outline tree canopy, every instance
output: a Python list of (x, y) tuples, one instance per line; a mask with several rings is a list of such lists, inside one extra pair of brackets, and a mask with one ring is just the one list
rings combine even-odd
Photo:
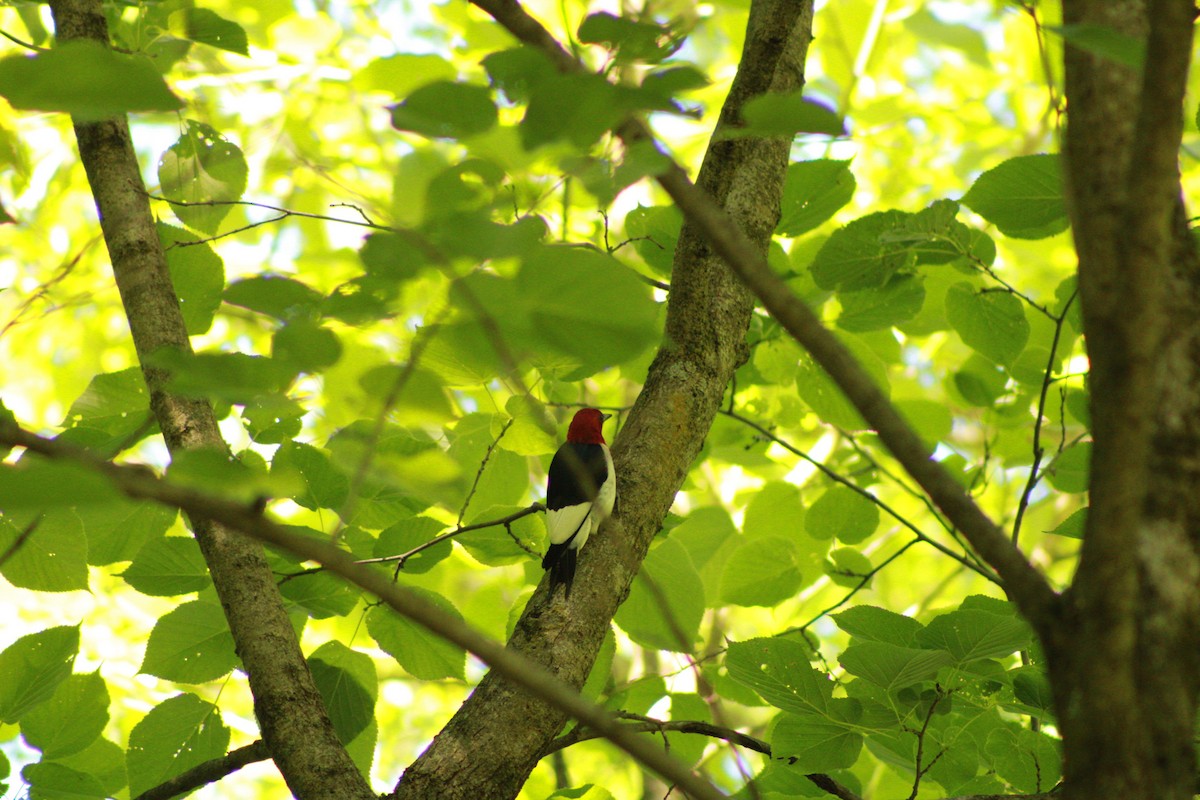
[[(0, 438), (10, 454), (0, 469), (0, 592), (11, 610), (0, 641), (0, 778), (31, 797), (156, 797), (205, 786), (197, 796), (333, 797), (305, 783), (300, 746), (364, 778), (342, 796), (485, 797), (441, 783), (472, 742), (495, 752), (496, 797), (664, 797), (671, 758), (712, 790), (745, 797), (1045, 796), (1063, 780), (1061, 710), (1048, 667), (1086, 529), (1093, 452), (1114, 446), (1093, 428), (1089, 349), (1077, 265), (1081, 179), (1063, 167), (1068, 53), (1124, 75), (1156, 69), (1144, 35), (1043, 2), (880, 0), (595, 2), (226, 2), (58, 2), (0, 7)], [(619, 479), (619, 513), (586, 547), (570, 600), (547, 595), (543, 579), (545, 471), (575, 408), (605, 408)], [(1190, 121), (1179, 152), (1185, 191), (1197, 176)], [(565, 721), (587, 711), (570, 688), (619, 718)], [(1137, 286), (1111, 300), (1140, 310)], [(824, 327), (805, 340), (806, 308)], [(120, 166), (122, 136), (137, 160)]]

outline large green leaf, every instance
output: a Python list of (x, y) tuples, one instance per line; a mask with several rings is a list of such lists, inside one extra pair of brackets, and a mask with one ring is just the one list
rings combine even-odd
[(936, 617), (922, 630), (917, 634), (917, 642), (923, 647), (950, 652), (960, 663), (1004, 657), (1029, 646), (1032, 635), (1027, 624), (1013, 614), (997, 614), (979, 609), (963, 608)]
[(980, 291), (968, 282), (961, 282), (949, 288), (946, 298), (947, 318), (966, 344), (984, 356), (1000, 364), (1011, 365), (1025, 348), (1031, 330), (1021, 300), (1006, 291)]
[(351, 649), (334, 640), (321, 645), (308, 659), (315, 683), (322, 696), (339, 739), (344, 743), (350, 742), (374, 720), (374, 708), (378, 692), (378, 684), (374, 663), (368, 655)]
[(650, 297), (648, 287), (631, 271), (606, 254), (571, 247), (547, 247), (537, 249), (526, 258), (518, 275), (516, 286), (524, 312), (528, 315), (538, 344), (575, 360), (579, 366), (567, 376), (577, 379), (630, 360), (656, 341), (659, 335), (657, 306)]
[(181, 38), (239, 54), (245, 56), (249, 56), (247, 35), (244, 29), (236, 23), (222, 17), (209, 9), (197, 8), (187, 8), (170, 14), (169, 25), (171, 32)]
[(779, 536), (766, 535), (754, 538), (747, 538), (731, 553), (725, 562), (720, 582), (720, 598), (725, 603), (746, 606), (772, 606), (797, 593), (803, 584), (803, 576), (798, 560), (797, 548), (792, 540)]
[(1008, 160), (982, 174), (963, 197), (962, 202), (999, 228), (1003, 233), (1014, 238), (1037, 239), (1062, 232), (1068, 225), (1059, 165), (1059, 156), (1042, 154), (1016, 157)]
[(230, 739), (230, 730), (223, 724), (218, 707), (191, 694), (181, 694), (170, 698), (155, 707), (130, 732), (127, 758), (130, 794), (135, 796), (206, 761), (225, 755)]
[(232, 207), (231, 203), (240, 199), (247, 186), (248, 167), (242, 150), (209, 125), (195, 120), (186, 120), (186, 132), (164, 153), (158, 164), (158, 177), (163, 195), (170, 200), (173, 213), (186, 226), (213, 235)]
[[(88, 540), (79, 514), (68, 508), (50, 510), (36, 517), (23, 517), (20, 521), (22, 526), (19, 530), (11, 521), (0, 516), (0, 552), (13, 551), (0, 567), (0, 574), (14, 586), (44, 592), (62, 592), (88, 589)], [(94, 508), (108, 508), (104, 505)]]
[(771, 748), (773, 758), (787, 759), (791, 768), (801, 773), (827, 772), (852, 766), (858, 758), (863, 742), (863, 736), (855, 730), (850, 721), (854, 714), (853, 700), (839, 699), (831, 702), (834, 714), (830, 716), (812, 713), (784, 713), (772, 729)]
[(782, 235), (795, 237), (814, 229), (826, 221), (851, 200), (856, 188), (856, 180), (849, 168), (851, 161), (822, 160), (796, 162), (788, 167), (782, 195), (780, 220), (775, 230)]
[(139, 550), (129, 567), (120, 575), (123, 579), (141, 593), (153, 596), (177, 596), (201, 590), (212, 584), (206, 564), (195, 539), (191, 537), (171, 536), (151, 541)]
[(0, 92), (14, 108), (66, 112), (83, 121), (96, 120), (136, 111), (176, 111), (184, 104), (172, 93), (149, 59), (117, 53), (101, 44), (87, 39), (60, 43), (52, 49), (31, 56), (15, 55), (0, 60)]
[(868, 641), (850, 645), (839, 657), (839, 662), (849, 673), (869, 681), (890, 693), (919, 682), (933, 679), (940, 668), (954, 664), (955, 658), (946, 651), (911, 648), (883, 642)]
[(178, 297), (188, 334), (193, 336), (205, 333), (210, 329), (217, 310), (220, 305), (225, 284), (224, 263), (209, 244), (187, 230), (159, 222), (157, 228), (160, 242), (164, 248), (174, 288)]
[(159, 619), (150, 634), (140, 672), (180, 683), (201, 683), (216, 679), (230, 672), (238, 663), (232, 636), (220, 604), (203, 601), (193, 601), (179, 606)]
[(923, 627), (920, 622), (910, 617), (876, 606), (859, 605), (831, 616), (840, 628), (854, 637), (856, 641), (875, 641), (906, 647), (915, 643), (917, 634)]
[(879, 508), (874, 502), (848, 487), (838, 485), (830, 487), (809, 509), (804, 523), (810, 536), (823, 539), (835, 538), (847, 544), (860, 543), (874, 532), (879, 523)]
[(21, 732), (27, 742), (41, 751), (44, 759), (56, 759), (79, 752), (100, 737), (109, 718), (109, 693), (103, 679), (97, 671), (92, 673), (72, 675), (59, 684), (51, 697), (21, 718)]
[(0, 683), (0, 719), (5, 723), (17, 722), (33, 709), (53, 696), (60, 684), (70, 676), (79, 645), (79, 626), (59, 626), (23, 636), (0, 653), (0, 673), (6, 677)]
[(391, 109), (392, 126), (403, 131), (411, 131), (430, 138), (460, 139), (484, 133), (496, 125), (497, 109), (486, 87), (449, 81), (436, 81), (420, 87), (409, 95), (404, 101)]
[(812, 714), (829, 717), (834, 685), (828, 677), (814, 669), (809, 662), (810, 652), (802, 643), (790, 639), (771, 637), (731, 643), (728, 648), (725, 661), (730, 677), (753, 690), (767, 702), (779, 709), (801, 715)]
[(684, 547), (672, 538), (668, 538), (652, 549), (645, 559), (625, 601), (617, 611), (615, 621), (636, 642), (644, 646), (679, 652), (691, 652), (705, 608), (704, 587)]
[[(424, 680), (451, 678), (463, 679), (465, 675), (465, 651), (407, 618), (400, 616), (386, 606), (376, 606), (367, 614), (367, 630), (383, 650), (393, 657), (408, 672), (415, 677)], [(445, 612), (461, 620), (461, 615), (447, 599), (431, 591), (412, 587), (409, 589)]]

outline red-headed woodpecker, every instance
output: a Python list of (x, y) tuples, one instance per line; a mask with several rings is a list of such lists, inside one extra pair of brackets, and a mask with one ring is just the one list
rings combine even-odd
[(570, 424), (566, 442), (556, 452), (549, 469), (546, 504), (547, 512), (546, 520), (550, 546), (542, 562), (543, 569), (549, 571), (551, 596), (559, 584), (564, 585), (568, 600), (575, 572), (578, 552), (601, 523), (613, 510), (616, 499), (616, 480), (611, 454), (602, 434), (602, 423), (611, 416), (592, 408), (578, 410)]

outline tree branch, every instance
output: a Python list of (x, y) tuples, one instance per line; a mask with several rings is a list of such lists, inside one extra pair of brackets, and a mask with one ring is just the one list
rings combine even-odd
[[(1005, 588), (1037, 631), (1048, 632), (1057, 620), (1058, 597), (1050, 585), (941, 464), (932, 459), (932, 453), (844, 345), (768, 266), (765, 256), (711, 196), (691, 182), (680, 166), (672, 161), (655, 179), (680, 209), (692, 228), (699, 232), (775, 318), (826, 371), (901, 464), (1003, 580)], [(563, 49), (544, 28), (513, 0), (473, 0), (521, 41), (544, 52), (561, 71), (572, 73), (584, 72), (587, 68)], [(614, 130), (627, 146), (653, 139), (648, 127), (631, 117)]]
[[(773, 757), (769, 742), (729, 728), (700, 721), (669, 721), (622, 713), (621, 718), (636, 720), (622, 725), (632, 732), (647, 733), (678, 732), (705, 736), (718, 739)], [(550, 742), (543, 753), (544, 757), (578, 743), (602, 737), (584, 727), (576, 727), (566, 734)], [(841, 800), (862, 800), (857, 794), (822, 772), (805, 775), (815, 785)]]
[[(338, 739), (304, 657), (261, 546), (214, 521), (200, 510), (190, 521), (225, 614), (252, 693), (256, 718), (274, 760), (292, 792), (301, 797), (335, 796), (371, 800), (375, 794)], [(80, 155), (99, 213), (100, 223), (140, 364), (150, 393), (150, 405), (171, 454), (198, 447), (228, 451), (209, 402), (168, 392), (168, 375), (164, 370), (149, 366), (154, 353), (166, 347), (190, 353), (190, 341), (148, 201), (125, 116), (95, 122), (73, 120)], [(59, 41), (88, 40), (110, 47), (107, 19), (101, 0), (53, 0), (50, 5)]]
[(195, 790), (218, 781), (252, 763), (270, 759), (271, 755), (264, 741), (260, 739), (249, 745), (231, 751), (224, 756), (204, 762), (136, 796), (133, 800), (166, 800)]
[(609, 712), (583, 698), (579, 692), (543, 667), (485, 635), (407, 589), (392, 582), (385, 573), (356, 562), (350, 554), (318, 538), (299, 535), (263, 516), (255, 506), (237, 503), (182, 487), (160, 478), (143, 467), (117, 465), (70, 446), (26, 432), (11, 423), (0, 423), (0, 442), (22, 447), (49, 458), (68, 460), (85, 465), (106, 476), (120, 492), (133, 499), (152, 500), (219, 523), (263, 542), (280, 547), (302, 558), (318, 562), (347, 581), (375, 595), (395, 611), (478, 657), (525, 692), (590, 726), (653, 771), (699, 800), (722, 800), (724, 795), (681, 763), (624, 728)]

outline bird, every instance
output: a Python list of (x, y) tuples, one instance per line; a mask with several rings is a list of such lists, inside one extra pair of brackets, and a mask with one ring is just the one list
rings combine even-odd
[(611, 416), (593, 408), (584, 408), (576, 412), (569, 426), (565, 443), (557, 450), (551, 462), (548, 475), (546, 505), (546, 521), (550, 544), (542, 562), (543, 569), (549, 572), (551, 598), (558, 585), (564, 585), (564, 599), (568, 600), (576, 569), (578, 553), (590, 536), (613, 511), (616, 501), (616, 478), (611, 454), (603, 436), (602, 425)]

